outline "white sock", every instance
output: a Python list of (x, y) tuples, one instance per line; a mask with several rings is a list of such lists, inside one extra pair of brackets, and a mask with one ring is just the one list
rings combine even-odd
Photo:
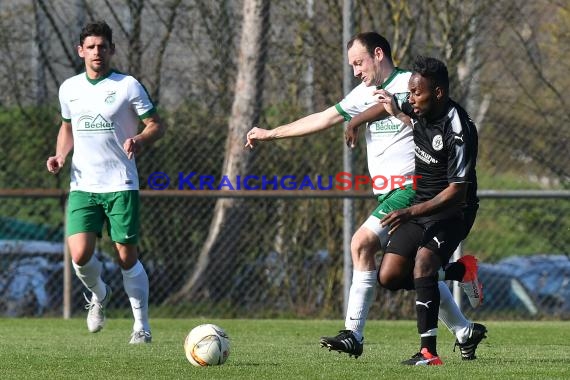
[(96, 301), (100, 301), (104, 299), (106, 295), (106, 287), (101, 277), (102, 269), (102, 263), (93, 255), (89, 261), (85, 265), (81, 266), (72, 261), (73, 267), (77, 276), (80, 280), (93, 294)]
[(346, 329), (354, 331), (352, 332), (358, 340), (362, 340), (363, 331), (370, 307), (375, 298), (376, 288), (376, 271), (358, 271), (354, 270), (353, 272), (351, 288), (350, 288), (345, 325)]
[(148, 312), (149, 282), (147, 274), (140, 261), (138, 261), (130, 270), (122, 270), (124, 288), (129, 298), (134, 318), (133, 332), (141, 330), (150, 331)]
[(468, 339), (471, 322), (465, 318), (465, 317), (459, 309), (455, 301), (449, 288), (445, 282), (439, 280), (438, 284), (440, 295), (440, 300), (439, 319), (456, 337), (460, 343), (464, 343)]

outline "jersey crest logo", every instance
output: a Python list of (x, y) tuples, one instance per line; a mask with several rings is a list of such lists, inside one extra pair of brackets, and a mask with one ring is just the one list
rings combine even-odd
[(109, 91), (108, 90), (107, 95), (104, 101), (107, 104), (112, 104), (116, 99), (116, 91)]
[(443, 147), (443, 142), (442, 137), (441, 135), (437, 135), (433, 138), (432, 142), (432, 146), (434, 150), (438, 151), (442, 149)]

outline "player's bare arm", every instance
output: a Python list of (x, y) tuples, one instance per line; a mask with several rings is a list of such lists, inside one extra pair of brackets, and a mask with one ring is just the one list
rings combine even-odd
[(56, 151), (55, 155), (48, 158), (46, 164), (47, 168), (50, 173), (57, 174), (65, 164), (65, 160), (67, 156), (73, 147), (73, 140), (72, 127), (70, 122), (62, 121), (58, 135), (57, 140), (56, 147)]
[(246, 135), (247, 139), (245, 147), (253, 148), (255, 140), (266, 141), (276, 139), (304, 136), (319, 132), (343, 121), (343, 117), (338, 112), (334, 106), (323, 111), (306, 116), (291, 123), (280, 126), (270, 130), (257, 127), (252, 128)]
[(424, 216), (428, 216), (459, 204), (465, 201), (469, 183), (462, 182), (464, 183), (450, 183), (448, 187), (442, 191), (433, 198), (427, 201), (413, 205), (407, 208), (394, 211), (386, 215), (381, 221), (382, 226), (391, 226), (390, 234), (400, 225), (414, 218)]
[(374, 94), (378, 96), (379, 102), (383, 105), (386, 112), (391, 115), (399, 119), (400, 121), (409, 126), (413, 126), (411, 122), (411, 118), (403, 112), (401, 110), (397, 105), (396, 101), (393, 95), (384, 89), (374, 90)]
[(345, 141), (348, 147), (353, 148), (355, 148), (358, 140), (359, 126), (361, 125), (356, 125), (352, 124), (349, 122), (345, 130)]
[(383, 104), (379, 103), (374, 105), (362, 112), (354, 116), (350, 121), (348, 126), (351, 128), (357, 128), (361, 125), (365, 123), (383, 119), (390, 115), (385, 108)]
[(145, 126), (141, 133), (128, 139), (124, 142), (123, 147), (130, 160), (135, 155), (141, 152), (142, 148), (147, 145), (150, 145), (165, 135), (166, 128), (165, 124), (160, 119), (157, 113), (152, 115), (142, 120), (142, 121)]
[(379, 104), (374, 105), (363, 112), (354, 116), (349, 122), (346, 128), (345, 133), (345, 141), (348, 147), (355, 148), (358, 138), (359, 127), (366, 122), (370, 122), (383, 119), (390, 115), (382, 104), (378, 103)]

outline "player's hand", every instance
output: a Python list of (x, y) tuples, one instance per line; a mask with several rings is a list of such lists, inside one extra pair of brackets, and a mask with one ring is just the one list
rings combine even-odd
[(123, 148), (127, 155), (128, 159), (132, 159), (136, 154), (140, 153), (140, 152), (142, 148), (142, 141), (135, 136), (135, 137), (126, 139), (123, 145)]
[(380, 223), (382, 227), (390, 226), (389, 234), (391, 234), (402, 224), (412, 219), (412, 214), (410, 208), (405, 208), (399, 210), (393, 211), (389, 213), (381, 219)]
[(351, 149), (356, 147), (357, 139), (358, 141), (358, 136), (359, 126), (352, 125), (350, 121), (345, 130), (345, 141), (348, 147), (352, 148)]
[(48, 158), (46, 164), (47, 168), (50, 173), (57, 174), (64, 165), (65, 161), (65, 160), (62, 156), (58, 155), (54, 156), (52, 156)]
[(383, 89), (379, 89), (374, 91), (374, 95), (377, 95), (380, 103), (384, 104), (384, 106), (387, 112), (394, 116), (399, 112), (394, 98), (392, 94), (387, 91)]
[(270, 135), (268, 130), (256, 127), (254, 127), (246, 134), (247, 141), (244, 147), (252, 149), (254, 148), (254, 141), (257, 140), (261, 141), (268, 140), (272, 138)]

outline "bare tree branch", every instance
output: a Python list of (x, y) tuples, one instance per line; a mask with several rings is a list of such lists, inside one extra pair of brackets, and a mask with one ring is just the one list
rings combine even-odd
[(159, 44), (157, 58), (153, 72), (153, 80), (154, 84), (151, 96), (158, 104), (160, 96), (161, 75), (164, 55), (174, 27), (178, 9), (182, 0), (175, 0), (168, 5), (169, 14), (166, 20), (163, 20), (158, 9), (152, 2), (151, 7), (155, 12), (165, 27), (166, 29), (164, 35), (163, 35)]
[(37, 3), (44, 13), (49, 21), (51, 26), (53, 29), (57, 38), (57, 40), (60, 44), (63, 51), (69, 63), (69, 66), (73, 68), (76, 73), (79, 73), (83, 69), (83, 65), (77, 63), (79, 62), (75, 59), (75, 55), (71, 52), (66, 39), (63, 35), (54, 19), (53, 14), (48, 9), (46, 4), (44, 0), (33, 0)]
[[(553, 83), (546, 78), (544, 74), (544, 70), (540, 66), (536, 59), (536, 52), (533, 52), (530, 47), (531, 46), (525, 39), (519, 29), (512, 28), (512, 31), (519, 41), (526, 54), (527, 60), (533, 70), (535, 75), (547, 88), (551, 90), (560, 102), (565, 109), (567, 107), (566, 102), (564, 98), (561, 93), (557, 90)], [(539, 46), (534, 46), (533, 45), (534, 49), (539, 49)]]
[(113, 7), (109, 1), (110, 0), (105, 0), (105, 4), (106, 4), (115, 22), (119, 28), (119, 29), (128, 40), (129, 38), (129, 34), (128, 32), (125, 28), (123, 24), (117, 14), (114, 7)]

